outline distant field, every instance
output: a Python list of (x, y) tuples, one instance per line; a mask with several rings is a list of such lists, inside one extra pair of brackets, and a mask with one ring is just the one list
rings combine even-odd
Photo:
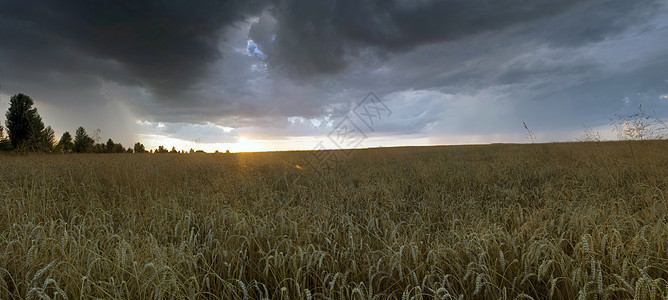
[(124, 298), (293, 299), (519, 299), (668, 299), (668, 141), (397, 148), (356, 150), (330, 172), (316, 172), (304, 162), (307, 152), (228, 154), (158, 154), (0, 155), (0, 299)]

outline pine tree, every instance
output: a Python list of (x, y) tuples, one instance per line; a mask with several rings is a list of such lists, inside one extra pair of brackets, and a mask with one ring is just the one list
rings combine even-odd
[(57, 145), (57, 147), (60, 151), (61, 152), (65, 153), (69, 153), (73, 151), (74, 144), (72, 140), (72, 137), (70, 133), (66, 131), (67, 132), (64, 132), (59, 141)]
[(7, 119), (5, 123), (7, 128), (9, 138), (14, 149), (28, 150), (44, 150), (46, 139), (46, 134), (44, 124), (36, 109), (38, 108), (33, 108), (34, 102), (29, 96), (20, 93), (11, 97), (10, 106), (6, 114)]
[(88, 152), (92, 151), (95, 143), (95, 141), (88, 135), (83, 127), (79, 127), (76, 132), (74, 141), (73, 150), (74, 152), (81, 153)]

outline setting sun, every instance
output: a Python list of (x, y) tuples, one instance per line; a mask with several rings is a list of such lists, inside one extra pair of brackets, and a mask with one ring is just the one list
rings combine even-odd
[(258, 151), (258, 146), (256, 142), (245, 137), (239, 137), (238, 142), (230, 145), (230, 151), (235, 152), (249, 152)]

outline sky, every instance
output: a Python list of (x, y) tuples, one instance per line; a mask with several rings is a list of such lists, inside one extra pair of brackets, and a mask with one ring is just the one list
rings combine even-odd
[(197, 1), (42, 1), (0, 0), (0, 110), (6, 111), (10, 97), (18, 92), (30, 95), (43, 119), (59, 135), (83, 125), (91, 135), (98, 130), (102, 142), (109, 138), (131, 147), (137, 140), (152, 149), (161, 145), (185, 149), (248, 151), (485, 143), (521, 143), (529, 141), (522, 121), (534, 132), (536, 142), (573, 141), (583, 134), (585, 125), (599, 132), (604, 139), (615, 139), (610, 123), (615, 114), (629, 114), (641, 107), (661, 118), (668, 118), (668, 1), (628, 0), (457, 0), (321, 1), (303, 0)]

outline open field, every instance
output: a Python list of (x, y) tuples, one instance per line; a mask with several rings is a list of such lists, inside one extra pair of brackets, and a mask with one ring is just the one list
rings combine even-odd
[(398, 148), (357, 150), (332, 172), (320, 174), (304, 166), (304, 152), (238, 154), (0, 155), (0, 299), (48, 298), (117, 298), (130, 299), (163, 298), (380, 299), (471, 299), (565, 299), (668, 299), (668, 141)]

